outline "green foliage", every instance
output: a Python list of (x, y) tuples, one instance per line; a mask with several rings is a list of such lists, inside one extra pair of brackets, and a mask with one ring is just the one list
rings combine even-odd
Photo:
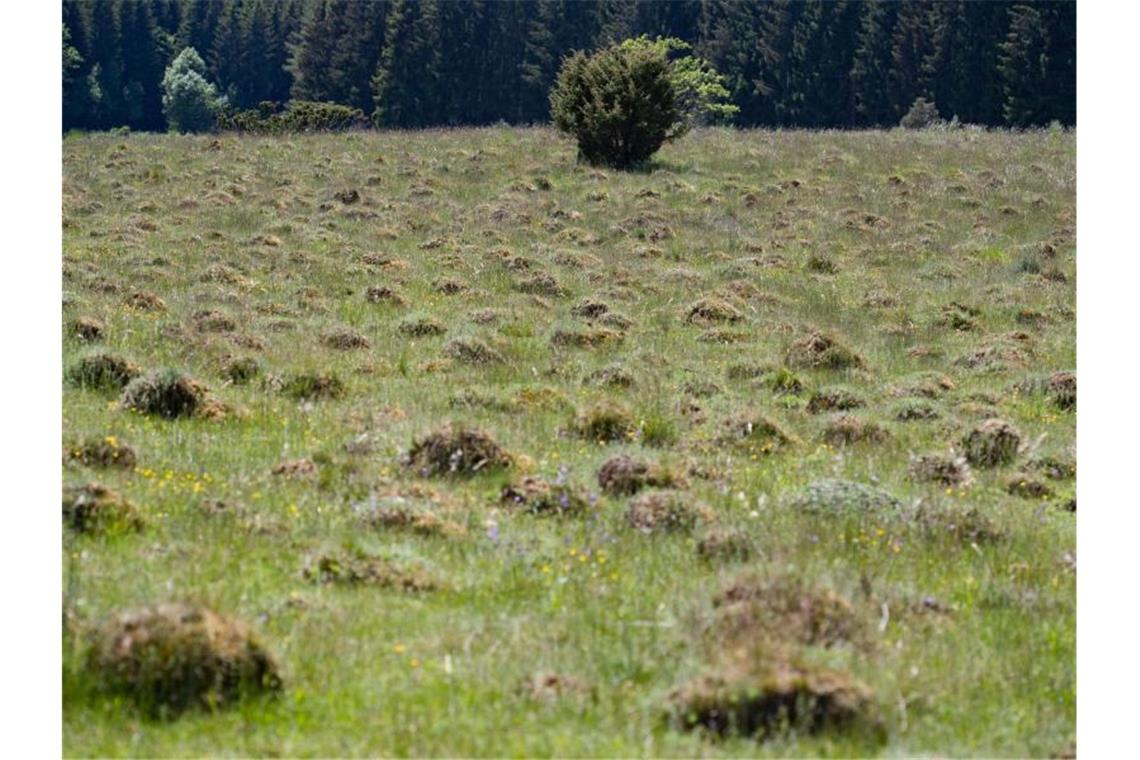
[(669, 63), (663, 50), (649, 45), (616, 45), (590, 56), (579, 52), (566, 59), (551, 96), (551, 106), (555, 127), (577, 139), (580, 158), (592, 164), (625, 169), (645, 161), (667, 141), (680, 137), (688, 128), (678, 107)]
[(65, 88), (73, 79), (76, 69), (78, 69), (82, 62), (82, 57), (76, 49), (71, 44), (71, 33), (65, 23), (62, 27), (62, 69)]
[[(741, 109), (729, 101), (730, 94), (725, 85), (725, 80), (707, 60), (694, 55), (684, 55), (671, 61), (670, 77), (673, 87), (676, 106), (688, 127), (726, 122), (732, 119)], [(682, 40), (673, 37), (650, 39), (647, 35), (622, 41), (621, 48), (625, 50), (651, 50), (667, 58), (673, 53), (684, 53), (692, 50), (692, 46)]]
[(923, 97), (918, 97), (900, 121), (900, 126), (906, 129), (924, 129), (939, 123), (941, 118), (935, 102), (929, 102)]
[(550, 98), (555, 127), (577, 138), (580, 157), (589, 162), (623, 169), (645, 161), (666, 142), (678, 138), (695, 125), (728, 120), (740, 110), (728, 101), (729, 93), (724, 81), (708, 61), (694, 55), (685, 55), (670, 61), (670, 54), (688, 52), (692, 46), (677, 38), (651, 38), (644, 36), (628, 39), (591, 56), (577, 53), (565, 61)]
[(256, 109), (226, 113), (219, 118), (219, 127), (224, 130), (265, 134), (307, 133), (318, 132), (340, 132), (363, 127), (368, 123), (364, 114), (360, 109), (337, 104), (294, 100), (286, 104), (283, 111), (277, 103), (267, 101), (260, 103)]
[(219, 113), (225, 104), (225, 99), (218, 96), (215, 86), (205, 78), (205, 64), (194, 48), (185, 48), (167, 69), (162, 81), (163, 95), (163, 109), (171, 129), (180, 132), (196, 132), (207, 131), (213, 127)]
[(157, 130), (164, 127), (161, 80), (165, 65), (185, 46), (199, 50), (207, 64), (206, 78), (238, 109), (254, 108), (261, 101), (333, 102), (361, 109), (378, 125), (405, 128), (445, 125), (546, 122), (551, 118), (549, 96), (562, 61), (574, 51), (596, 51), (613, 44), (660, 46), (671, 61), (678, 108), (688, 125), (731, 121), (741, 125), (820, 127), (894, 126), (917, 96), (938, 102), (945, 114), (969, 123), (1021, 126), (1075, 123), (1075, 3), (1050, 0), (1038, 2), (948, 0), (936, 3), (866, 1), (741, 3), (734, 0), (687, 0), (667, 3), (543, 0), (524, 3), (403, 0), (63, 0), (63, 19), (80, 64), (64, 68), (64, 128)]

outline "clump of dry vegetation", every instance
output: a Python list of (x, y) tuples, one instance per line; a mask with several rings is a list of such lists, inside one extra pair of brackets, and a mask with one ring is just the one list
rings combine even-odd
[(601, 346), (619, 344), (624, 340), (625, 336), (622, 331), (607, 328), (587, 329), (560, 329), (555, 330), (551, 335), (550, 341), (553, 346), (560, 347), (589, 348)]
[(833, 411), (847, 411), (864, 407), (866, 403), (860, 396), (849, 390), (842, 388), (828, 388), (813, 393), (804, 409), (811, 414), (818, 414)]
[(354, 329), (346, 327), (339, 327), (326, 332), (321, 337), (321, 342), (328, 347), (338, 350), (368, 349), (372, 344), (367, 337)]
[(134, 379), (124, 388), (120, 403), (123, 408), (145, 414), (173, 420), (178, 418), (191, 416), (205, 408), (208, 400), (207, 389), (203, 384), (179, 371), (172, 368), (153, 372)]
[(723, 420), (720, 427), (721, 432), (718, 439), (721, 443), (734, 446), (755, 453), (769, 454), (794, 444), (796, 440), (780, 426), (774, 419), (762, 414), (751, 412)]
[(371, 528), (383, 531), (402, 532), (429, 538), (461, 538), (467, 534), (466, 528), (458, 523), (441, 516), (431, 509), (403, 506), (383, 506), (365, 512), (362, 517), (363, 523)]
[(1002, 419), (992, 418), (984, 421), (968, 433), (961, 442), (964, 454), (969, 463), (978, 467), (988, 468), (1012, 463), (1017, 457), (1022, 440), (1020, 432), (1010, 423)]
[(790, 345), (785, 354), (785, 359), (789, 367), (800, 369), (818, 369), (842, 370), (865, 367), (865, 361), (862, 357), (833, 337), (820, 332), (814, 331), (798, 339)]
[(535, 514), (550, 514), (576, 516), (584, 514), (593, 509), (590, 497), (579, 488), (567, 483), (548, 480), (534, 476), (526, 476), (502, 488), (499, 499), (503, 504)]
[(86, 666), (102, 689), (125, 695), (149, 714), (172, 716), (194, 706), (212, 709), (230, 706), (244, 697), (280, 691), (283, 681), (277, 661), (243, 622), (221, 616), (207, 607), (186, 603), (169, 603), (114, 614), (92, 632)]
[(80, 316), (72, 320), (68, 323), (68, 330), (70, 334), (85, 342), (92, 343), (100, 341), (104, 339), (106, 332), (106, 325), (104, 321), (95, 317)]
[(953, 451), (947, 454), (930, 453), (921, 455), (911, 458), (910, 473), (913, 478), (921, 482), (928, 482), (951, 487), (967, 487), (974, 481), (973, 475), (966, 457)]
[(427, 316), (411, 316), (399, 323), (397, 330), (400, 334), (409, 337), (424, 337), (442, 335), (447, 332), (446, 326), (433, 317)]
[(445, 344), (443, 351), (445, 356), (461, 363), (474, 365), (501, 364), (505, 362), (505, 357), (497, 350), (493, 348), (484, 341), (474, 338), (456, 338)]
[(407, 464), (419, 474), (425, 476), (454, 475), (469, 475), (506, 468), (512, 464), (512, 456), (495, 442), (489, 434), (480, 429), (452, 423), (435, 430), (414, 441), (406, 456)]
[(861, 636), (862, 624), (851, 601), (832, 588), (812, 588), (800, 578), (790, 575), (765, 576), (754, 573), (746, 573), (731, 580), (713, 597), (714, 615), (709, 632), (728, 649), (736, 642), (764, 639), (774, 641), (789, 640), (804, 644), (828, 647), (854, 641)]
[(322, 584), (338, 584), (350, 586), (374, 586), (380, 588), (393, 589), (411, 593), (430, 592), (440, 588), (440, 582), (421, 564), (378, 556), (356, 549), (347, 549), (342, 551), (320, 553), (309, 558), (301, 574), (305, 579)]
[(718, 736), (764, 737), (776, 732), (791, 730), (811, 734), (826, 730), (845, 729), (862, 722), (872, 726), (876, 722), (873, 693), (866, 685), (840, 672), (799, 668), (780, 663), (763, 668), (751, 662), (747, 665), (727, 666), (719, 670), (699, 676), (673, 690), (668, 697), (675, 725), (688, 730), (699, 728)]
[(136, 508), (119, 493), (97, 482), (91, 482), (83, 485), (67, 487), (63, 490), (62, 509), (63, 521), (65, 525), (79, 533), (108, 533), (140, 530), (144, 524)]
[(626, 512), (626, 518), (631, 527), (643, 533), (692, 531), (697, 525), (712, 522), (716, 516), (709, 507), (695, 500), (687, 492), (674, 490), (653, 490), (644, 492), (631, 500)]
[(575, 435), (588, 440), (605, 443), (631, 439), (637, 433), (637, 426), (631, 410), (623, 404), (610, 401), (594, 403), (581, 412), (574, 421), (571, 428)]
[(88, 467), (132, 470), (137, 463), (137, 455), (133, 447), (121, 441), (115, 436), (108, 435), (100, 437), (91, 437), (65, 447), (65, 459)]
[(714, 528), (705, 532), (699, 539), (696, 547), (698, 556), (709, 562), (746, 562), (754, 558), (758, 552), (756, 541), (748, 532), (738, 528)]
[(824, 441), (835, 446), (842, 446), (860, 442), (881, 443), (891, 437), (888, 430), (875, 422), (866, 418), (850, 414), (838, 414), (827, 421), (821, 437)]
[(337, 374), (330, 372), (303, 372), (290, 375), (280, 381), (279, 388), (281, 393), (296, 400), (340, 399), (345, 393), (346, 389), (344, 383)]
[(72, 385), (82, 388), (104, 391), (120, 391), (141, 374), (141, 369), (132, 361), (113, 353), (102, 352), (82, 357), (67, 369), (66, 378)]
[(597, 482), (603, 492), (617, 496), (632, 495), (646, 487), (663, 488), (685, 487), (685, 478), (670, 469), (659, 464), (620, 453), (605, 460), (599, 469), (597, 475)]
[(736, 323), (743, 319), (741, 312), (734, 305), (723, 299), (711, 296), (707, 296), (698, 300), (687, 309), (685, 321), (694, 324), (708, 326), (723, 323)]

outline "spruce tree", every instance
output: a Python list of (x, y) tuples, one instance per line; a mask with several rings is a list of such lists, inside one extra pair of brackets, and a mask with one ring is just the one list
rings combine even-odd
[(297, 41), (291, 45), (288, 66), (293, 78), (291, 93), (293, 99), (311, 101), (328, 101), (334, 99), (335, 85), (332, 70), (327, 64), (332, 59), (339, 41), (339, 17), (334, 8), (332, 0), (318, 0), (309, 7), (302, 22)]
[(82, 80), (78, 78), (77, 73), (83, 62), (82, 58), (77, 50), (71, 43), (71, 36), (70, 31), (66, 24), (62, 24), (62, 88), (64, 108), (64, 129), (68, 128), (67, 117), (67, 104), (75, 100), (75, 91), (78, 85), (82, 84)]
[(284, 101), (287, 96), (287, 89), (283, 92), (280, 87), (280, 72), (284, 64), (283, 47), (278, 41), (272, 11), (267, 0), (247, 0), (241, 4), (238, 35), (239, 41), (237, 62), (237, 75), (232, 82), (236, 89), (236, 104), (242, 108), (249, 108), (262, 101)]
[(220, 7), (209, 54), (206, 59), (210, 76), (233, 104), (241, 104), (238, 95), (242, 76), (241, 65), (243, 40), (242, 36), (241, 9), (242, 0), (217, 0)]
[(879, 2), (865, 2), (862, 7), (860, 26), (856, 39), (856, 46), (850, 73), (856, 125), (861, 126), (879, 126), (892, 125), (896, 122), (890, 96), (891, 42), (895, 12), (893, 5)]
[(374, 104), (373, 121), (380, 126), (415, 127), (439, 123), (441, 90), (446, 85), (440, 78), (442, 51), (440, 45), (439, 3), (435, 0), (413, 3), (408, 0), (395, 0), (390, 11), (383, 52), (372, 82)]
[(90, 23), (89, 30), (90, 59), (92, 66), (88, 83), (91, 93), (91, 113), (90, 126), (97, 129), (107, 129), (124, 124), (126, 120), (126, 112), (124, 106), (123, 70), (121, 48), (119, 4), (113, 0), (91, 0), (87, 17)]
[(126, 1), (120, 7), (120, 18), (125, 123), (133, 129), (158, 130), (163, 128), (161, 82), (167, 57), (166, 41), (156, 23), (153, 15), (151, 2)]
[(340, 4), (339, 11), (342, 21), (331, 29), (335, 38), (330, 56), (320, 64), (328, 67), (331, 81), (332, 100), (368, 111), (372, 105), (371, 78), (376, 69), (382, 47), (385, 23), (390, 4), (385, 0), (370, 2), (362, 0), (351, 0)]
[(929, 63), (934, 52), (932, 27), (938, 5), (911, 1), (898, 3), (890, 50), (890, 67), (888, 79), (892, 121), (897, 121), (919, 96), (933, 101)]
[(811, 0), (805, 4), (792, 32), (791, 48), (785, 63), (788, 72), (785, 97), (784, 118), (785, 123), (808, 127), (824, 127), (847, 126), (852, 123), (852, 102), (848, 63), (853, 55), (858, 18), (858, 2)]
[(1049, 38), (1046, 79), (1049, 88), (1046, 108), (1049, 119), (1055, 119), (1066, 125), (1076, 125), (1076, 50), (1076, 2), (1071, 2), (1050, 3), (1045, 16)]
[(1008, 8), (1010, 24), (1006, 38), (1000, 46), (999, 71), (1002, 79), (1004, 96), (1003, 113), (1006, 123), (1017, 128), (1047, 123), (1051, 116), (1048, 110), (1049, 80), (1048, 52), (1050, 48), (1049, 32), (1040, 9), (1033, 5), (1019, 4)]
[(220, 3), (209, 0), (182, 0), (180, 4), (179, 23), (175, 37), (176, 47), (180, 49), (191, 47), (198, 51), (209, 51), (212, 46), (220, 12), (224, 6)]

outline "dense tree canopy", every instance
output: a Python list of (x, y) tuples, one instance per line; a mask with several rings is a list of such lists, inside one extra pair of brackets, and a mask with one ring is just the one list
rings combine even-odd
[(680, 38), (724, 76), (736, 113), (732, 122), (744, 126), (862, 127), (895, 125), (918, 96), (936, 102), (943, 116), (990, 125), (1025, 126), (1076, 122), (1076, 2), (1016, 2), (837, 0), (772, 0), (762, 3), (737, 0), (529, 0), (525, 2), (418, 0), (64, 0), (64, 129), (103, 129), (123, 125), (143, 130), (164, 128), (161, 83), (164, 71), (181, 49), (195, 47), (207, 62), (207, 75), (237, 108), (290, 99), (337, 102), (364, 110), (381, 126), (414, 127), (442, 125), (545, 122), (550, 119), (549, 94), (563, 60), (576, 50), (592, 51), (640, 34)]

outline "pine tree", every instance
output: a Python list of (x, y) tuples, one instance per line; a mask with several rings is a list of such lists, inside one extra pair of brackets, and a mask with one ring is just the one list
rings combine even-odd
[(241, 4), (238, 36), (240, 40), (237, 61), (237, 75), (232, 82), (236, 90), (236, 105), (241, 108), (249, 108), (262, 101), (282, 101), (286, 99), (288, 90), (282, 92), (280, 86), (280, 73), (284, 63), (284, 48), (277, 39), (275, 23), (267, 0), (247, 0)]
[(414, 127), (439, 123), (442, 82), (440, 76), (442, 50), (440, 45), (439, 4), (436, 0), (424, 0), (417, 5), (405, 0), (395, 0), (390, 11), (384, 47), (372, 84), (374, 103), (373, 120), (381, 126)]
[(1049, 119), (1055, 119), (1066, 125), (1076, 125), (1076, 50), (1076, 2), (1071, 2), (1049, 3), (1046, 15), (1046, 22), (1048, 26), (1049, 42), (1046, 80), (1049, 85), (1046, 111)]
[(1004, 96), (1003, 113), (1005, 120), (1010, 126), (1023, 127), (1044, 124), (1051, 118), (1048, 108), (1050, 87), (1048, 57), (1051, 41), (1042, 11), (1033, 5), (1019, 4), (1008, 8), (1010, 24), (1005, 41), (1000, 45), (999, 71), (1002, 79)]
[(888, 81), (893, 121), (904, 114), (918, 96), (934, 101), (929, 64), (933, 57), (935, 32), (932, 26), (938, 17), (935, 13), (938, 5), (912, 1), (897, 4), (896, 18), (892, 35), (890, 59), (891, 63)]
[(112, 0), (91, 0), (87, 17), (89, 21), (89, 56), (92, 66), (88, 80), (88, 84), (91, 94), (91, 117), (89, 125), (97, 129), (107, 129), (124, 124), (126, 117), (123, 95), (123, 69), (121, 47), (119, 4)]
[(809, 127), (826, 127), (849, 126), (854, 119), (848, 65), (853, 55), (858, 21), (858, 4), (841, 0), (837, 2), (810, 1), (805, 4), (793, 30), (791, 48), (786, 62), (787, 72), (784, 118), (785, 123)]
[(765, 108), (761, 101), (771, 92), (763, 77), (763, 72), (775, 66), (780, 54), (770, 46), (771, 30), (761, 31), (762, 24), (765, 20), (760, 6), (728, 0), (707, 0), (702, 7), (699, 24), (699, 40), (696, 50), (698, 55), (710, 61), (724, 77), (734, 103), (740, 107), (737, 124), (760, 124)]
[(659, 37), (680, 39), (692, 45), (697, 42), (698, 22), (701, 10), (701, 0), (673, 0), (669, 2), (660, 2), (656, 0), (635, 0), (634, 34), (639, 35), (645, 34), (651, 38)]
[(83, 61), (78, 51), (71, 43), (71, 35), (67, 24), (62, 24), (62, 89), (64, 108), (64, 128), (68, 129), (67, 116), (67, 104), (74, 101), (76, 97), (75, 92), (77, 86), (82, 84), (82, 80), (77, 77), (77, 72), (81, 68)]
[(331, 68), (326, 65), (332, 58), (339, 39), (338, 17), (331, 0), (317, 0), (308, 10), (302, 22), (297, 41), (290, 46), (289, 68), (293, 77), (291, 97), (298, 100), (321, 101), (332, 100), (335, 89), (334, 79)]
[(169, 38), (172, 43), (180, 25), (181, 5), (175, 0), (153, 0), (152, 13), (160, 38)]
[[(64, 53), (63, 82), (63, 130), (88, 128), (92, 127), (92, 94), (88, 85), (92, 64), (90, 60), (90, 47), (86, 9), (78, 0), (65, 0), (63, 5)], [(69, 49), (75, 52), (70, 58), (75, 63), (69, 67)]]
[(238, 94), (242, 76), (241, 65), (243, 40), (242, 36), (241, 11), (242, 0), (217, 0), (220, 6), (214, 33), (206, 59), (210, 76), (232, 103), (241, 103)]
[(893, 5), (875, 1), (868, 1), (863, 4), (855, 51), (850, 73), (856, 125), (863, 126), (879, 126), (892, 125), (897, 122), (889, 95), (891, 63), (891, 41), (895, 12)]
[(599, 31), (600, 18), (596, 2), (573, 2), (566, 0), (539, 0), (528, 7), (529, 16), (522, 20), (526, 31), (518, 67), (520, 107), (523, 121), (543, 121), (549, 118), (549, 94), (564, 58), (576, 50), (593, 50)]
[(599, 0), (596, 11), (598, 22), (598, 29), (594, 41), (594, 49), (602, 48), (632, 37), (636, 36), (634, 27), (635, 21), (636, 5), (626, 0)]
[(151, 3), (134, 0), (129, 0), (120, 5), (121, 46), (123, 69), (123, 96), (125, 111), (125, 123), (133, 129), (158, 130), (163, 128), (161, 93), (161, 82), (168, 53), (160, 30), (155, 23)]
[(182, 0), (179, 13), (179, 23), (175, 37), (177, 49), (191, 47), (198, 51), (209, 51), (213, 43), (219, 15), (223, 7), (221, 3), (210, 0)]
[(323, 62), (329, 69), (329, 75), (333, 81), (332, 91), (335, 95), (330, 99), (368, 111), (372, 108), (371, 78), (375, 71), (383, 45), (383, 36), (389, 5), (388, 1), (368, 2), (361, 0), (352, 0), (340, 4), (339, 13), (343, 20), (335, 29), (335, 39), (330, 57)]

